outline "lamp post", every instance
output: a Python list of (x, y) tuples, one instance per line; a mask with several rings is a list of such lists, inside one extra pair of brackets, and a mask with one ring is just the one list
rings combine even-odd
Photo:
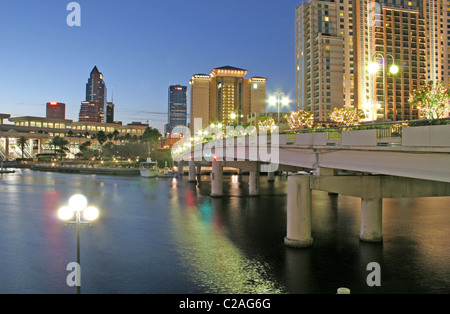
[(240, 109), (238, 110), (237, 110), (231, 113), (230, 116), (231, 119), (234, 120), (234, 126), (240, 125), (239, 124), (241, 120), (239, 119), (243, 118), (242, 110)]
[(290, 101), (286, 94), (282, 92), (275, 92), (269, 99), (269, 104), (272, 106), (277, 106), (277, 113), (278, 119), (277, 117), (278, 126), (280, 123), (280, 109), (281, 105), (285, 106), (289, 105)]
[[(378, 55), (382, 62), (383, 78), (383, 100), (384, 104), (383, 115), (383, 122), (387, 121), (386, 120), (387, 105), (386, 88), (386, 67), (387, 66), (386, 62), (390, 56), (392, 59), (392, 64), (389, 70), (390, 73), (395, 75), (399, 72), (399, 68), (395, 63), (395, 58), (390, 54), (386, 54), (386, 55), (380, 52), (376, 52), (371, 59), (376, 60)], [(376, 74), (379, 70), (379, 65), (376, 61), (372, 61), (374, 62), (370, 63), (368, 69), (370, 74)], [(377, 113), (377, 118), (378, 116), (378, 111)], [(375, 81), (375, 85), (376, 87), (376, 83)]]
[[(65, 206), (59, 209), (58, 213), (58, 217), (62, 220), (69, 224), (74, 224), (76, 227), (77, 249), (77, 263), (80, 267), (80, 228), (82, 224), (86, 224), (97, 219), (99, 215), (98, 209), (94, 207), (88, 207), (87, 198), (80, 194), (75, 194), (70, 198), (68, 202), (68, 206)], [(77, 294), (81, 294), (81, 287), (79, 283), (77, 286)], [(83, 217), (86, 221), (81, 220), (81, 214), (83, 211)], [(70, 220), (74, 218), (75, 213), (75, 220)]]

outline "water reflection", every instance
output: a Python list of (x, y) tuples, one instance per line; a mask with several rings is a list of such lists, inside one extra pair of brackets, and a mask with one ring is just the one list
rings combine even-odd
[[(76, 242), (74, 230), (63, 225), (56, 217), (56, 210), (77, 192), (88, 196), (89, 203), (101, 209), (101, 219), (91, 227), (82, 230), (83, 293), (335, 293), (338, 287), (348, 287), (354, 293), (450, 293), (450, 256), (448, 198), (387, 199), (383, 201), (383, 243), (377, 244), (359, 242), (361, 199), (314, 191), (312, 223), (314, 246), (308, 249), (298, 250), (284, 247), (283, 241), (286, 231), (286, 179), (278, 176), (273, 184), (261, 177), (261, 197), (248, 197), (248, 177), (226, 177), (223, 198), (210, 198), (209, 176), (202, 177), (198, 184), (181, 180), (72, 175), (19, 170), (16, 174), (0, 177), (0, 222), (2, 233), (0, 240), (0, 293), (75, 293), (66, 284), (66, 264), (75, 260)], [(380, 263), (382, 274), (382, 287), (368, 287), (366, 283), (368, 272), (366, 268), (369, 262)]]
[[(207, 293), (279, 293), (283, 292), (281, 285), (276, 283), (268, 272), (268, 267), (263, 260), (256, 258), (250, 258), (232, 241), (227, 236), (230, 230), (226, 229), (220, 213), (224, 210), (225, 205), (222, 199), (198, 196), (195, 189), (191, 187), (186, 190), (184, 199), (174, 196), (171, 200), (171, 206), (172, 222), (174, 226), (174, 234), (179, 246), (183, 249), (180, 253), (189, 267), (188, 273), (192, 280)], [(232, 212), (238, 209), (227, 204), (226, 209)], [(232, 203), (237, 201), (233, 199)]]

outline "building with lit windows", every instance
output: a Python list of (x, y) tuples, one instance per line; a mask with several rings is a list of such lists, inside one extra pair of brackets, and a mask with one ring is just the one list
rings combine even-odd
[(112, 123), (116, 122), (114, 120), (115, 104), (112, 102), (107, 102), (106, 109), (106, 118), (105, 122), (108, 123)]
[[(16, 142), (19, 137), (25, 137), (28, 142), (24, 156), (28, 158), (34, 157), (38, 154), (44, 153), (53, 154), (54, 148), (51, 144), (52, 139), (58, 136), (64, 138), (69, 142), (68, 147), (70, 152), (68, 157), (74, 157), (79, 150), (78, 148), (80, 144), (86, 141), (90, 141), (92, 137), (101, 131), (107, 134), (115, 134), (119, 137), (125, 136), (136, 137), (141, 136), (148, 127), (148, 124), (134, 123), (123, 125), (119, 123), (107, 123), (88, 121), (83, 121), (75, 122), (71, 120), (42, 117), (25, 116), (19, 117), (12, 117), (8, 114), (0, 114), (0, 158), (7, 160), (21, 157), (21, 153)], [(8, 119), (10, 123), (4, 123), (4, 119)]]
[(170, 134), (175, 127), (180, 126), (187, 126), (187, 86), (175, 85), (170, 85), (168, 93), (168, 123), (165, 127), (165, 134)]
[(337, 107), (354, 105), (354, 75), (353, 18), (352, 5), (342, 5), (337, 1), (330, 1), (314, 0), (306, 2), (296, 9), (296, 98), (297, 108), (313, 112), (316, 121), (327, 121), (330, 112)]
[[(224, 126), (238, 124), (246, 121), (249, 114), (259, 112), (265, 112), (266, 106), (266, 78), (260, 77), (245, 78), (248, 72), (247, 70), (229, 66), (225, 66), (213, 69), (209, 74), (199, 74), (193, 75), (190, 81), (190, 123), (191, 129), (205, 127), (213, 123), (220, 123)], [(194, 126), (194, 119), (202, 119), (202, 126)]]
[(86, 86), (86, 100), (82, 102), (79, 115), (79, 121), (105, 122), (105, 109), (107, 93), (106, 85), (103, 79), (103, 74), (99, 71), (96, 65), (92, 71), (91, 70), (90, 77)]
[[(336, 106), (353, 106), (362, 109), (370, 121), (392, 121), (417, 119), (417, 111), (408, 105), (409, 94), (415, 89), (419, 88), (427, 81), (442, 81), (449, 87), (450, 66), (449, 62), (450, 18), (448, 1), (438, 0), (352, 0), (338, 0), (334, 1), (310, 0), (302, 3), (296, 10), (296, 98), (297, 108), (313, 112), (316, 120), (327, 120), (329, 112)], [(379, 63), (379, 71), (371, 73), (369, 69), (373, 63)], [(389, 69), (394, 63), (398, 68), (398, 73), (390, 73)]]

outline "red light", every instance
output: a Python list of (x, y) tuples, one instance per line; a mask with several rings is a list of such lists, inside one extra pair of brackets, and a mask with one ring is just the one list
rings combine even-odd
[(50, 102), (50, 105), (55, 106), (59, 103), (56, 102)]
[(178, 90), (182, 90), (182, 88), (180, 87), (176, 87), (173, 89)]
[(213, 158), (216, 162), (217, 160), (217, 156), (215, 155), (214, 154)]

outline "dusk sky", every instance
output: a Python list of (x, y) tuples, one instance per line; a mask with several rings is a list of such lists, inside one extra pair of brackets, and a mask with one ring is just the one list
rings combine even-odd
[(27, 115), (45, 117), (45, 102), (57, 101), (66, 103), (66, 118), (77, 121), (81, 102), (85, 99), (86, 83), (95, 64), (103, 74), (108, 90), (108, 102), (114, 89), (115, 119), (127, 123), (134, 121), (143, 122), (150, 120), (150, 126), (162, 128), (167, 119), (168, 87), (175, 84), (187, 85), (193, 74), (202, 73), (209, 74), (213, 68), (228, 65), (250, 70), (247, 77), (258, 76), (268, 77), (267, 95), (276, 90), (282, 90), (293, 99), (295, 91), (295, 71), (294, 39), (295, 8), (300, 5), (301, 0), (230, 0), (226, 1), (200, 0), (183, 1), (175, 0), (78, 0), (81, 7), (81, 27), (69, 27), (66, 22), (68, 0), (0, 0), (0, 113), (7, 113), (14, 117)]

